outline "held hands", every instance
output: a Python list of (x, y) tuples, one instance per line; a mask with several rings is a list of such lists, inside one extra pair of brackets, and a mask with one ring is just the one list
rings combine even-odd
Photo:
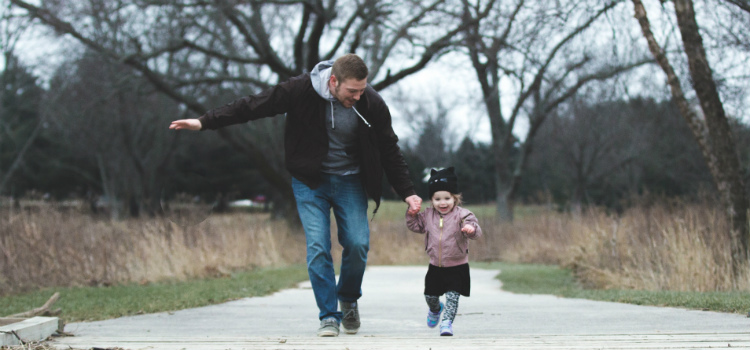
[(405, 199), (406, 202), (409, 206), (407, 212), (410, 216), (414, 216), (418, 214), (420, 212), (421, 208), (422, 199), (419, 196), (415, 195), (411, 195)]
[(475, 233), (475, 229), (472, 225), (466, 224), (462, 229), (461, 231), (465, 233), (469, 236), (473, 235)]
[(192, 130), (196, 131), (201, 130), (202, 126), (201, 122), (197, 119), (183, 119), (181, 120), (175, 120), (170, 124), (169, 129), (180, 130), (184, 129), (188, 130)]

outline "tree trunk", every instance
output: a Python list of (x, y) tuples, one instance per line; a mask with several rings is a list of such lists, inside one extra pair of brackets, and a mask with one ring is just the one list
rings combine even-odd
[(96, 157), (101, 179), (102, 187), (106, 201), (107, 210), (109, 211), (110, 219), (116, 221), (120, 219), (120, 209), (118, 201), (115, 191), (113, 190), (108, 177), (103, 159), (101, 155), (97, 153)]
[[(492, 147), (494, 156), (493, 157), (495, 172), (495, 176), (497, 215), (497, 219), (501, 222), (512, 222), (514, 208), (513, 177), (510, 170), (512, 166), (511, 162), (510, 147), (513, 146), (504, 140), (502, 130), (506, 127), (502, 123), (502, 118), (497, 105), (498, 112), (489, 114), (496, 117), (491, 119), (493, 134)], [(488, 102), (488, 110), (493, 110), (492, 106)]]
[(639, 21), (650, 50), (667, 76), (667, 82), (671, 89), (673, 98), (681, 114), (685, 118), (701, 149), (719, 193), (721, 202), (733, 227), (730, 237), (732, 241), (732, 253), (735, 264), (747, 261), (748, 232), (747, 219), (748, 201), (746, 197), (735, 146), (725, 113), (708, 63), (696, 21), (691, 0), (675, 0), (675, 8), (684, 46), (688, 59), (691, 77), (703, 111), (705, 122), (692, 110), (682, 90), (679, 79), (663, 51), (656, 41), (650, 29), (650, 24), (641, 0), (632, 0), (635, 6), (635, 18)]
[[(499, 188), (497, 192), (496, 201), (496, 213), (497, 215), (496, 219), (500, 222), (504, 222), (509, 223), (513, 221), (514, 217), (514, 199), (508, 194), (510, 194), (508, 190), (503, 188)], [(501, 183), (497, 183), (496, 186), (505, 186), (506, 184)]]
[(732, 223), (733, 255), (735, 263), (747, 261), (748, 235), (747, 218), (748, 200), (745, 194), (745, 187), (741, 174), (741, 169), (732, 133), (708, 62), (702, 40), (696, 20), (692, 0), (675, 0), (674, 5), (685, 51), (687, 55), (693, 86), (699, 99), (709, 133), (709, 137), (715, 156), (719, 173), (715, 180), (721, 197), (721, 201)]

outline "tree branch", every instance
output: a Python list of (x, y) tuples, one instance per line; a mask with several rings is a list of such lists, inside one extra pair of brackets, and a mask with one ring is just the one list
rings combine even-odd
[(202, 85), (219, 85), (223, 83), (230, 82), (247, 83), (255, 85), (262, 89), (265, 89), (271, 86), (265, 81), (249, 77), (225, 76), (217, 76), (215, 77), (209, 77), (191, 80), (183, 80), (175, 81), (172, 85), (176, 88), (181, 88), (189, 86)]
[(436, 9), (438, 5), (442, 4), (444, 0), (436, 0), (428, 6), (424, 7), (410, 19), (401, 25), (395, 33), (395, 36), (383, 48), (379, 53), (381, 60), (370, 68), (375, 74), (380, 70), (380, 66), (386, 57), (388, 57), (393, 49), (400, 40), (408, 35), (410, 29), (416, 25), (427, 14)]
[(382, 80), (379, 82), (372, 85), (377, 90), (381, 90), (422, 69), (435, 57), (444, 54), (443, 50), (455, 44), (452, 40), (455, 36), (474, 25), (484, 17), (479, 17), (472, 20), (464, 22), (438, 39), (434, 41), (427, 47), (425, 49), (419, 61), (410, 67), (404, 69), (393, 75), (389, 74)]
[[(223, 60), (235, 62), (242, 64), (252, 64), (257, 65), (265, 63), (261, 59), (255, 58), (247, 58), (221, 53), (201, 46), (195, 43), (185, 40), (180, 44), (185, 47), (193, 49), (204, 54), (208, 56), (217, 58)], [(175, 47), (179, 46), (179, 45), (175, 45)]]
[[(537, 72), (533, 81), (526, 91), (522, 92), (517, 101), (512, 111), (508, 122), (509, 128), (507, 128), (506, 133), (512, 133), (513, 126), (521, 108), (529, 96), (536, 90), (541, 88), (542, 80), (544, 79), (547, 69), (561, 48), (591, 25), (597, 19), (619, 3), (621, 0), (612, 0), (584, 23), (568, 34), (568, 35), (555, 45), (548, 55), (545, 61)], [(506, 134), (505, 139), (510, 138)]]
[(586, 75), (578, 79), (574, 85), (566, 90), (567, 91), (550, 102), (545, 101), (544, 106), (545, 106), (544, 113), (549, 113), (571, 97), (582, 87), (588, 83), (594, 81), (601, 81), (609, 79), (622, 73), (641, 66), (652, 63), (656, 63), (654, 59), (645, 59), (626, 65), (606, 68), (594, 73)]
[[(327, 24), (329, 23), (330, 19), (326, 10), (321, 1), (322, 0), (317, 0), (313, 12), (316, 16), (315, 20), (313, 23), (306, 45), (307, 59), (303, 66), (298, 66), (297, 69), (310, 70), (320, 61), (320, 54), (319, 52), (320, 42)], [(335, 8), (335, 2), (331, 8), (331, 9)]]
[(305, 67), (304, 52), (304, 41), (311, 15), (312, 12), (310, 4), (306, 3), (303, 6), (303, 13), (301, 22), (296, 36), (294, 42), (294, 53), (295, 65), (298, 67)]
[(746, 12), (750, 13), (750, 2), (747, 0), (723, 0), (725, 1), (736, 6), (742, 10)]
[(252, 15), (249, 20), (251, 30), (249, 30), (239, 18), (239, 13), (233, 7), (226, 3), (226, 0), (216, 0), (222, 12), (227, 18), (242, 35), (246, 42), (253, 47), (260, 57), (262, 62), (268, 65), (271, 70), (278, 74), (281, 80), (291, 77), (296, 75), (295, 71), (286, 66), (276, 54), (270, 44), (270, 40), (268, 34), (263, 27), (263, 20), (259, 6), (256, 2), (251, 2), (252, 10)]
[[(335, 43), (329, 51), (329, 52), (323, 55), (322, 59), (327, 60), (332, 59), (335, 54), (338, 50), (340, 48), (357, 18), (364, 18), (364, 4), (360, 5), (359, 4), (357, 9), (346, 22), (339, 35)], [(358, 43), (360, 39), (362, 34), (369, 24), (369, 21), (365, 21), (358, 29), (353, 36), (354, 40), (353, 41), (354, 43)]]
[(715, 169), (716, 162), (708, 138), (708, 132), (706, 126), (696, 113), (691, 109), (682, 89), (679, 78), (673, 68), (663, 50), (657, 42), (650, 28), (650, 22), (647, 16), (645, 9), (641, 0), (633, 0), (635, 16), (641, 27), (642, 32), (648, 44), (649, 49), (659, 65), (667, 76), (667, 83), (670, 87), (673, 99), (680, 111), (680, 113), (686, 120), (703, 153), (709, 165), (709, 169)]

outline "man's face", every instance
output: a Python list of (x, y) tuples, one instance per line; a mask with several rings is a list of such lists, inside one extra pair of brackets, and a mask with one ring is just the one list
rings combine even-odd
[(351, 78), (340, 82), (335, 76), (331, 76), (330, 85), (330, 89), (333, 96), (346, 108), (351, 108), (360, 98), (366, 87), (367, 81), (366, 79), (358, 80)]

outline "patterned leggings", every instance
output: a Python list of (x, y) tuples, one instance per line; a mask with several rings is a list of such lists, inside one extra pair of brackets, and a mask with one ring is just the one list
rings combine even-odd
[[(458, 292), (453, 291), (449, 291), (445, 293), (446, 297), (445, 310), (444, 308), (443, 320), (450, 320), (451, 324), (455, 318), (458, 306), (458, 303), (460, 295)], [(425, 295), (425, 298), (429, 308), (433, 313), (437, 313), (440, 309), (439, 300), (439, 296)]]

